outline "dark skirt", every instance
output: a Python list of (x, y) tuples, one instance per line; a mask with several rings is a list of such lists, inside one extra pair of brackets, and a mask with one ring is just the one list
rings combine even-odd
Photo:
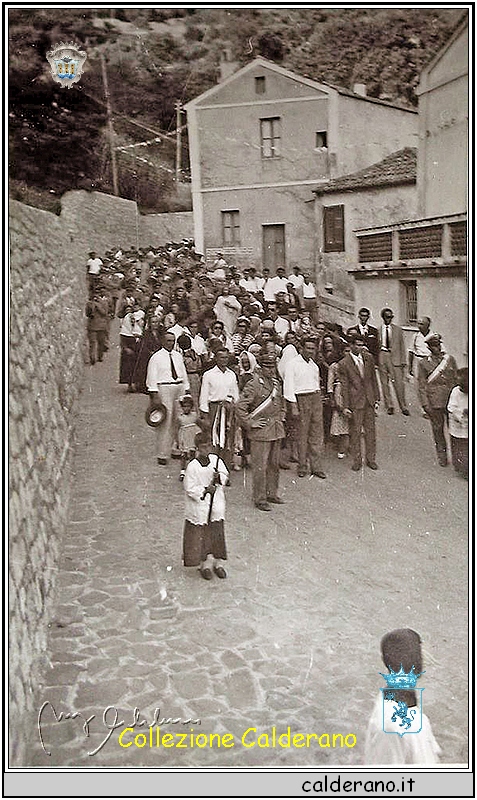
[(120, 367), (119, 384), (131, 384), (138, 351), (139, 344), (135, 337), (120, 335), (120, 346), (121, 350), (120, 355)]
[(227, 558), (224, 529), (224, 520), (221, 520), (202, 525), (196, 525), (186, 519), (184, 523), (183, 542), (183, 560), (184, 566), (198, 566), (203, 561), (205, 561), (208, 554), (212, 554), (214, 558), (219, 559), (226, 560)]

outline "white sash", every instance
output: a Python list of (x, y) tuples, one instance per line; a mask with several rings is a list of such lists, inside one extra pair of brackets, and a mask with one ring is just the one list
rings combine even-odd
[(442, 360), (428, 376), (427, 379), (427, 383), (432, 382), (440, 376), (447, 366), (450, 358), (448, 354), (445, 354)]

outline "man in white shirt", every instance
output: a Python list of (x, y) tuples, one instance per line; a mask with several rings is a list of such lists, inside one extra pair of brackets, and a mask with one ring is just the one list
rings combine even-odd
[(253, 267), (249, 267), (251, 268), (244, 269), (244, 276), (239, 282), (239, 286), (241, 287), (251, 294), (254, 295), (260, 292), (263, 286), (264, 281), (256, 275), (256, 269)]
[(229, 352), (224, 347), (215, 353), (216, 366), (204, 372), (199, 398), (199, 408), (202, 418), (206, 420), (210, 426), (212, 445), (220, 448), (224, 459), (228, 467), (230, 466), (234, 439), (234, 431), (231, 424), (231, 413), (233, 404), (238, 401), (239, 395), (237, 378), (234, 372), (228, 368)]
[(166, 419), (157, 429), (157, 463), (165, 466), (171, 455), (172, 447), (176, 426), (178, 399), (185, 393), (190, 393), (190, 385), (182, 354), (174, 350), (175, 340), (174, 334), (166, 332), (162, 348), (151, 356), (148, 363), (146, 383), (151, 399), (151, 405), (163, 404), (167, 411)]
[(269, 317), (267, 318), (273, 320), (273, 327), (281, 345), (283, 343), (286, 335), (290, 330), (291, 328), (289, 320), (284, 316), (278, 316), (277, 304), (274, 302), (269, 304), (268, 309)]
[(300, 269), (298, 265), (295, 265), (292, 270), (292, 273), (288, 277), (288, 282), (292, 283), (295, 289), (299, 289), (303, 286), (304, 280), (304, 276), (300, 273)]
[(308, 274), (304, 274), (304, 281), (301, 289), (302, 293), (304, 310), (310, 313), (313, 322), (317, 323), (317, 298), (316, 289)]
[(275, 301), (275, 295), (281, 291), (287, 293), (288, 291), (287, 286), (288, 280), (285, 276), (285, 268), (281, 266), (277, 267), (276, 276), (269, 279), (263, 289), (264, 294), (264, 298), (267, 303)]
[(409, 375), (413, 377), (413, 372), (414, 364), (423, 358), (427, 358), (431, 353), (427, 343), (428, 338), (436, 334), (431, 329), (431, 319), (427, 316), (423, 316), (418, 320), (417, 325), (419, 330), (414, 336), (412, 342), (412, 346), (409, 352)]
[(316, 344), (313, 338), (307, 338), (303, 343), (302, 353), (287, 364), (285, 368), (284, 389), (284, 397), (291, 405), (292, 415), (299, 418), (299, 454), (298, 477), (304, 477), (307, 473), (307, 461), (310, 460), (311, 474), (324, 479), (326, 476), (321, 465), (323, 445), (323, 413), (320, 386), (320, 377), (318, 367), (314, 360)]
[(103, 261), (97, 256), (95, 251), (91, 251), (89, 254), (89, 258), (87, 262), (87, 269), (88, 285), (91, 294), (95, 286), (96, 281), (101, 271), (103, 265)]

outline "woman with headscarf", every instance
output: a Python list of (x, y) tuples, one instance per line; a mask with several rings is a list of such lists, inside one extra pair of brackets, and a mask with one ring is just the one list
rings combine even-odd
[(146, 322), (143, 335), (140, 340), (139, 347), (134, 368), (131, 382), (135, 387), (137, 392), (148, 393), (146, 382), (147, 368), (150, 357), (162, 347), (162, 337), (165, 330), (162, 320), (162, 314), (151, 314)]
[[(441, 749), (434, 737), (429, 719), (422, 711), (417, 695), (422, 696), (422, 691), (414, 689), (418, 678), (424, 673), (420, 635), (412, 629), (405, 628), (391, 631), (384, 636), (381, 641), (382, 658), (389, 674), (383, 675), (389, 688), (381, 691), (371, 716), (366, 734), (364, 764), (423, 765), (434, 764), (438, 762)], [(394, 683), (407, 688), (393, 688)], [(399, 678), (393, 677), (397, 673), (401, 674)]]
[(117, 315), (122, 317), (122, 323), (120, 329), (120, 369), (119, 384), (128, 384), (128, 391), (132, 392), (136, 391), (133, 379), (133, 375), (143, 330), (145, 313), (138, 305), (133, 302), (129, 305), (125, 306), (123, 311)]

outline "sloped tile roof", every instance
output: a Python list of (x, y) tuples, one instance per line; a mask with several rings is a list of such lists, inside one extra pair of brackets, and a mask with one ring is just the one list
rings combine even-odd
[(417, 148), (404, 148), (391, 154), (381, 161), (359, 171), (333, 179), (313, 191), (319, 195), (327, 193), (345, 191), (353, 191), (358, 189), (412, 183), (416, 183), (417, 167)]

